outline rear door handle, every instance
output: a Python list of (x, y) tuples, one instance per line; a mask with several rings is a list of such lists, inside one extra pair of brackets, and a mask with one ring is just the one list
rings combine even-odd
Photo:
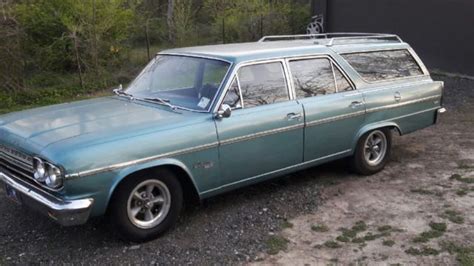
[(349, 107), (354, 108), (356, 108), (362, 106), (364, 103), (360, 101), (353, 101), (349, 106)]
[(401, 100), (401, 96), (400, 92), (395, 92), (394, 97), (395, 101), (399, 102)]
[(301, 113), (288, 113), (287, 116), (287, 118), (289, 121), (294, 120), (300, 120), (302, 117)]

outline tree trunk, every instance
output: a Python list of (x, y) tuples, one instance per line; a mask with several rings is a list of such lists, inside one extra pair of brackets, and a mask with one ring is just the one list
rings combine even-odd
[(79, 51), (76, 31), (75, 30), (72, 34), (72, 36), (74, 44), (74, 48), (76, 60), (78, 71), (81, 87), (84, 91), (84, 83), (82, 74), (82, 70), (81, 65)]
[(93, 25), (93, 44), (92, 53), (95, 71), (97, 77), (99, 76), (99, 72), (98, 53), (98, 42), (96, 24), (97, 26), (96, 15), (96, 0), (93, 0), (92, 6), (93, 10), (93, 23), (92, 21)]
[(148, 60), (149, 62), (151, 58), (150, 55), (150, 47), (149, 30), (149, 19), (147, 19), (145, 23), (145, 36), (146, 40), (147, 54)]
[(174, 24), (173, 20), (174, 10), (174, 0), (168, 0), (167, 16), (168, 34), (169, 41), (172, 43), (174, 43)]

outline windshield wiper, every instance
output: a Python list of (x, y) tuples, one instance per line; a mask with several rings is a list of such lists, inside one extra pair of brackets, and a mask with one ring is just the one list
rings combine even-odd
[(143, 100), (155, 102), (159, 104), (165, 105), (169, 107), (174, 111), (175, 111), (179, 108), (176, 106), (171, 104), (169, 99), (164, 99), (157, 97), (153, 97), (155, 98), (143, 98)]
[(133, 95), (128, 93), (124, 91), (120, 88), (118, 89), (114, 89), (113, 91), (116, 95), (120, 96), (124, 96), (130, 98), (131, 101), (132, 99), (133, 101), (134, 97)]

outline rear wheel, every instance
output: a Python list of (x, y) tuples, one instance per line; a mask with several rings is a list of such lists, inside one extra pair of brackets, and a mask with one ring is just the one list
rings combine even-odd
[(352, 158), (352, 165), (354, 170), (358, 173), (364, 175), (371, 175), (376, 173), (382, 170), (385, 166), (390, 156), (392, 140), (391, 136), (391, 132), (389, 128), (384, 128), (371, 131), (365, 134), (359, 139), (354, 156)]
[(140, 242), (154, 239), (162, 234), (175, 224), (182, 208), (183, 202), (183, 194), (181, 186), (175, 175), (171, 172), (165, 169), (160, 169), (156, 171), (151, 171), (135, 176), (130, 177), (120, 184), (115, 193), (111, 203), (111, 217), (112, 221), (119, 233), (124, 239), (136, 242)]

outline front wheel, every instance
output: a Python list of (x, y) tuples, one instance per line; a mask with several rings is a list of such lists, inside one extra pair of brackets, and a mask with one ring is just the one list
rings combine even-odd
[(354, 156), (352, 158), (352, 165), (354, 170), (358, 173), (364, 175), (371, 175), (376, 173), (382, 170), (385, 166), (389, 158), (391, 150), (391, 146), (392, 142), (391, 133), (390, 129), (384, 128), (371, 131), (365, 134), (359, 139)]
[(141, 242), (153, 239), (161, 235), (176, 223), (183, 204), (183, 194), (181, 186), (175, 175), (171, 172), (165, 169), (159, 169), (159, 170), (129, 177), (118, 187), (111, 202), (110, 217), (118, 232), (124, 239), (136, 242)]

